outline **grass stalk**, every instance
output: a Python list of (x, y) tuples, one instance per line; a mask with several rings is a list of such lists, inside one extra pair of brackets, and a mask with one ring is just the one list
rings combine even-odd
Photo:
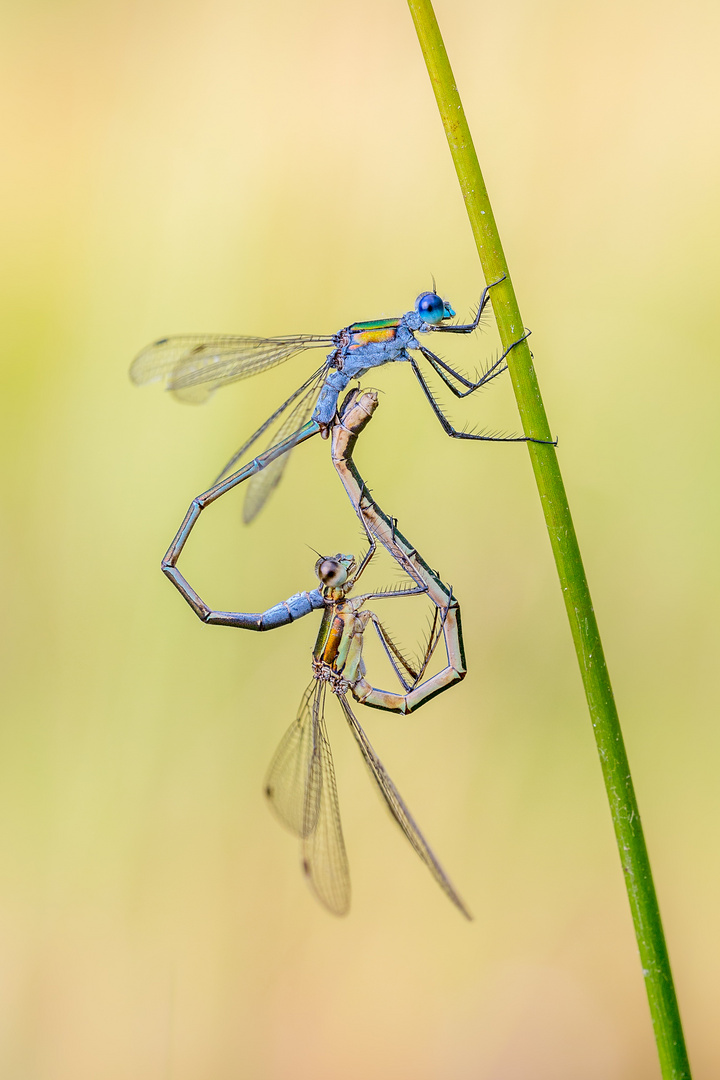
[[(552, 445), (527, 444), (553, 551), (589, 709), (630, 904), (663, 1080), (688, 1080), (691, 1076), (665, 939), (636, 797), (604, 653), (555, 449)], [(492, 302), (504, 349), (523, 333), (523, 323), (480, 167), (431, 0), (408, 0), (461, 188), (486, 282), (493, 282), (505, 274), (505, 280), (492, 291)], [(549, 440), (550, 431), (528, 344), (524, 342), (509, 355), (509, 369), (525, 435)]]

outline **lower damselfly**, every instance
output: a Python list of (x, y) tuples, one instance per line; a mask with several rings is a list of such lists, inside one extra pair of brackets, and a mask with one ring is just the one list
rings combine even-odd
[[(331, 429), (333, 462), (368, 538), (369, 550), (358, 564), (352, 555), (320, 556), (315, 567), (319, 587), (299, 593), (261, 613), (213, 611), (183, 577), (176, 563), (204, 506), (195, 502), (163, 560), (163, 570), (199, 617), (206, 623), (260, 631), (276, 629), (320, 609), (323, 617), (312, 657), (312, 680), (303, 697), (296, 718), (279, 745), (266, 777), (265, 793), (275, 814), (301, 841), (303, 871), (320, 903), (336, 915), (346, 914), (350, 905), (349, 867), (341, 825), (334, 766), (325, 718), (327, 693), (336, 698), (372, 776), (392, 816), (445, 893), (466, 917), (471, 917), (377, 755), (350, 704), (348, 694), (367, 707), (408, 714), (464, 678), (466, 672), (459, 607), (451, 587), (445, 584), (399, 531), (396, 520), (386, 515), (373, 499), (352, 459), (355, 442), (378, 405), (377, 392), (350, 393)], [(367, 602), (424, 595), (432, 604), (433, 615), (420, 657), (407, 658)], [(407, 585), (384, 591), (350, 595), (376, 553), (378, 540), (408, 577)], [(378, 688), (368, 679), (363, 653), (364, 635), (372, 626), (400, 686), (396, 691)], [(447, 661), (442, 669), (428, 676), (429, 665), (442, 640)], [(233, 487), (252, 474), (231, 482)]]

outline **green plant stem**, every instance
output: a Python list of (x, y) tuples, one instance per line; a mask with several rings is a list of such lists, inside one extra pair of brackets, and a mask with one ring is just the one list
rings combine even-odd
[[(630, 770), (601, 641), (554, 446), (527, 443), (560, 580), (596, 740), (630, 904), (663, 1077), (668, 1080), (690, 1079), (690, 1070), (657, 899)], [(504, 349), (523, 333), (523, 324), (470, 132), (430, 0), (408, 0), (462, 191), (486, 281), (491, 282), (506, 274), (504, 281), (492, 290), (492, 301)], [(527, 341), (510, 353), (509, 368), (525, 435), (549, 440), (550, 431)]]

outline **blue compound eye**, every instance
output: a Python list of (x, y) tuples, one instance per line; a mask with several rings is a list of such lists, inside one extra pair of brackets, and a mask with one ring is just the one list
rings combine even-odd
[(440, 296), (433, 292), (425, 292), (418, 297), (416, 301), (415, 308), (417, 312), (424, 321), (431, 324), (437, 324), (447, 317), (446, 306)]

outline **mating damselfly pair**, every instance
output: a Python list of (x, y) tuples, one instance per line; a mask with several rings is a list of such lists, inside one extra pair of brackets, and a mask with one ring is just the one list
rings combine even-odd
[[(202, 402), (217, 388), (268, 369), (307, 349), (331, 345), (326, 361), (245, 441), (210, 489), (195, 498), (162, 563), (163, 570), (203, 622), (259, 631), (275, 629), (321, 609), (323, 616), (312, 659), (313, 678), (303, 698), (297, 717), (284, 737), (270, 767), (264, 792), (280, 820), (302, 840), (302, 867), (317, 897), (332, 913), (346, 914), (350, 901), (349, 873), (340, 819), (333, 761), (323, 711), (328, 691), (336, 698), (385, 803), (411, 844), (454, 904), (469, 918), (468, 913), (372, 747), (348, 701), (348, 692), (362, 705), (408, 714), (462, 679), (466, 672), (458, 602), (454, 595), (397, 529), (397, 523), (374, 502), (351, 457), (355, 442), (377, 406), (377, 394), (352, 391), (340, 406), (339, 396), (353, 380), (389, 362), (408, 362), (446, 433), (453, 437), (478, 441), (530, 441), (526, 437), (477, 434), (455, 430), (439, 407), (413, 353), (417, 351), (455, 397), (466, 397), (504, 371), (507, 355), (527, 334), (523, 334), (473, 382), (423, 345), (423, 335), (433, 332), (468, 334), (477, 328), (493, 286), (484, 289), (475, 318), (469, 324), (450, 324), (454, 309), (435, 292), (421, 293), (413, 310), (398, 318), (355, 323), (334, 335), (300, 335), (273, 339), (239, 336), (197, 335), (162, 339), (142, 352), (132, 364), (131, 375), (136, 384), (164, 379), (168, 389), (183, 400)], [(249, 481), (243, 517), (252, 521), (279, 480), (290, 450), (317, 433), (331, 440), (332, 461), (369, 542), (368, 552), (360, 561), (349, 555), (320, 556), (315, 567), (320, 586), (297, 594), (260, 614), (211, 610), (178, 570), (177, 561), (204, 508), (241, 483)], [(364, 605), (373, 600), (422, 595), (432, 603), (431, 626), (419, 658), (409, 658), (396, 644), (376, 614)], [(406, 586), (349, 596), (375, 554), (378, 541), (407, 576)], [(373, 627), (401, 689), (382, 691), (368, 681), (363, 653), (364, 634)], [(274, 425), (278, 426), (269, 448), (233, 472), (233, 468)], [(429, 665), (441, 640), (446, 654), (446, 665), (430, 676)]]

